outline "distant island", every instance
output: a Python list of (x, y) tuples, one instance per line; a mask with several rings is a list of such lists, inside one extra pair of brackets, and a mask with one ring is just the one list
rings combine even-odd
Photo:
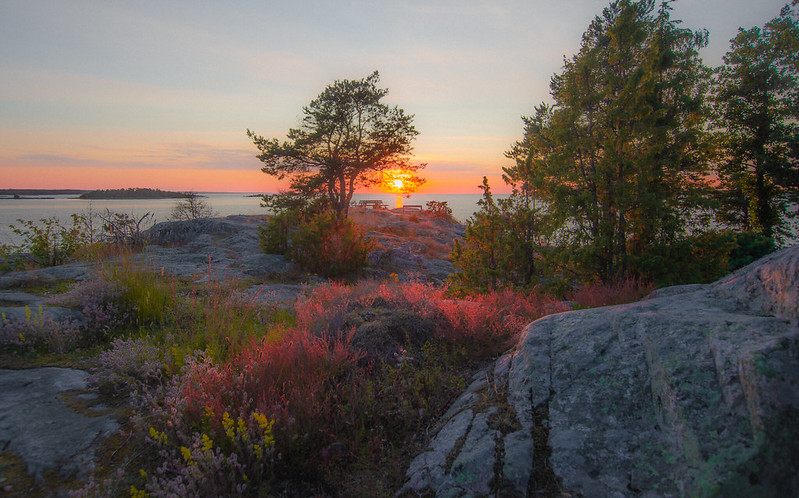
[(97, 190), (85, 193), (79, 196), (79, 199), (175, 199), (188, 197), (186, 193), (182, 192), (163, 191), (159, 189), (141, 188), (128, 188), (126, 189), (117, 189)]
[(5, 198), (30, 198), (36, 196), (69, 195), (78, 195), (86, 193), (88, 190), (62, 189), (0, 189), (0, 197)]

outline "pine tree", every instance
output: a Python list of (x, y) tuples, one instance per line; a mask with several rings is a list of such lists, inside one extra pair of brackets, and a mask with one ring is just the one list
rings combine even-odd
[(565, 62), (563, 72), (552, 79), (551, 90), (554, 106), (539, 106), (534, 117), (525, 119), (525, 138), (509, 151), (517, 165), (509, 170), (519, 178), (524, 177), (544, 202), (548, 220), (556, 226), (555, 239), (562, 251), (560, 261), (585, 274), (609, 282), (634, 270), (629, 266), (645, 258), (652, 247), (671, 243), (687, 230), (689, 218), (684, 214), (701, 203), (706, 185), (702, 177), (706, 173), (703, 126), (706, 72), (698, 56), (698, 49), (705, 45), (708, 35), (678, 28), (678, 22), (670, 19), (668, 3), (655, 12), (653, 1), (620, 0), (611, 4), (586, 30), (579, 53)]
[(719, 211), (719, 220), (726, 225), (747, 230), (755, 230), (769, 237), (786, 235), (787, 217), (797, 214), (787, 212), (789, 195), (796, 196), (799, 189), (799, 49), (799, 17), (793, 8), (785, 6), (777, 17), (766, 24), (764, 28), (740, 29), (724, 59), (724, 65), (716, 69), (714, 85), (716, 120), (719, 133), (723, 160), (719, 166), (720, 194), (723, 206)]

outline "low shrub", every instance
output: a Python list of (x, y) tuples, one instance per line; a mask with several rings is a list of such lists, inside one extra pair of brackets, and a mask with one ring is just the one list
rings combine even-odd
[(148, 338), (136, 338), (124, 339), (118, 338), (113, 340), (109, 349), (100, 353), (95, 359), (95, 367), (92, 374), (93, 381), (102, 390), (107, 393), (120, 395), (132, 392), (142, 392), (149, 388), (156, 386), (165, 379), (166, 365), (169, 361), (169, 355), (162, 348), (155, 345)]
[(456, 221), (453, 216), (451, 209), (446, 201), (441, 202), (437, 201), (428, 201), (425, 206), (425, 214), (430, 217), (437, 219), (441, 219), (451, 223), (457, 222)]
[(333, 278), (342, 277), (356, 273), (368, 264), (367, 258), (370, 250), (370, 245), (366, 239), (363, 230), (348, 219), (339, 220), (333, 211), (324, 211), (301, 223), (290, 237), (289, 257), (308, 271)]
[(65, 353), (75, 348), (83, 339), (82, 331), (80, 325), (77, 321), (57, 321), (52, 318), (45, 316), (41, 305), (37, 312), (32, 312), (29, 307), (25, 306), (26, 317), (17, 319), (8, 317), (4, 314), (0, 314), (0, 346), (20, 352), (37, 350), (48, 353)]
[(82, 215), (72, 214), (72, 226), (62, 226), (59, 220), (55, 217), (39, 219), (39, 223), (18, 219), (19, 226), (11, 225), (12, 231), (22, 238), (23, 242), (18, 249), (20, 253), (25, 254), (36, 264), (40, 266), (54, 266), (64, 264), (77, 250), (88, 242), (88, 237), (83, 228), (83, 219)]
[[(133, 419), (145, 451), (141, 463), (143, 468), (139, 472), (138, 483), (131, 488), (132, 496), (199, 496), (256, 496), (258, 487), (270, 483), (271, 463), (275, 458), (273, 429), (274, 421), (251, 409), (235, 411), (225, 410), (216, 412), (209, 406), (195, 414), (192, 396), (199, 386), (211, 384), (223, 390), (216, 392), (226, 400), (236, 399), (238, 405), (249, 406), (242, 397), (237, 378), (228, 367), (215, 365), (207, 355), (197, 352), (186, 358), (182, 370), (160, 386), (143, 393), (140, 414)], [(226, 389), (223, 382), (230, 382)]]
[(169, 340), (190, 352), (194, 350), (204, 350), (216, 361), (222, 362), (226, 361), (246, 347), (252, 338), (259, 339), (265, 337), (280, 336), (284, 327), (293, 321), (293, 315), (287, 314), (277, 306), (259, 304), (257, 296), (242, 295), (236, 288), (235, 283), (223, 283), (216, 280), (205, 284), (202, 288), (194, 287), (186, 297), (176, 304), (173, 313), (171, 331), (174, 337)]
[(159, 274), (138, 265), (128, 258), (123, 256), (106, 265), (101, 272), (101, 278), (113, 284), (121, 290), (120, 303), (125, 309), (132, 310), (133, 317), (136, 324), (141, 325), (156, 323), (162, 324), (166, 322), (170, 310), (174, 309), (177, 303), (177, 296), (174, 279), (163, 275), (163, 271)]
[(630, 278), (611, 284), (596, 283), (588, 285), (584, 285), (572, 290), (567, 296), (567, 298), (581, 308), (589, 308), (621, 304), (637, 301), (648, 295), (655, 290), (655, 286), (650, 283), (646, 283), (639, 279)]
[(658, 287), (683, 284), (712, 282), (743, 266), (750, 263), (774, 250), (776, 246), (772, 238), (753, 232), (710, 231), (682, 239), (668, 246), (650, 247), (646, 254), (634, 256), (630, 260), (633, 271), (655, 282)]
[(84, 335), (87, 340), (93, 343), (107, 339), (115, 331), (130, 323), (135, 313), (135, 307), (123, 300), (124, 290), (120, 284), (100, 278), (96, 278), (78, 282), (67, 292), (50, 299), (49, 302), (56, 305), (77, 307), (87, 318)]

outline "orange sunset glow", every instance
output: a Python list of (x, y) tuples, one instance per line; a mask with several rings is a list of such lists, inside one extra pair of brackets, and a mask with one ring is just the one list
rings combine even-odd
[[(379, 68), (382, 85), (390, 90), (387, 102), (413, 114), (418, 131), (411, 160), (426, 163), (424, 186), (401, 176), (363, 190), (397, 193), (476, 193), (484, 175), (496, 193), (509, 190), (501, 181), (502, 167), (510, 164), (504, 153), (522, 132), (521, 116), (529, 114), (536, 103), (548, 99), (550, 77), (561, 70), (564, 54), (573, 53), (585, 27), (608, 0), (582, 0), (564, 3), (477, 4), (454, 15), (449, 7), (387, 3), (364, 10), (358, 2), (330, 2), (309, 9), (302, 3), (285, 3), (278, 11), (264, 3), (208, 3), (188, 16), (179, 3), (159, 2), (145, 8), (136, 4), (77, 0), (63, 3), (5, 2), (0, 19), (0, 40), (9, 48), (0, 60), (0, 189), (62, 188), (87, 189), (138, 187), (201, 191), (276, 192), (282, 185), (261, 173), (255, 149), (244, 133), (247, 128), (261, 130), (264, 135), (282, 140), (303, 107), (334, 79), (357, 78)], [(704, 54), (709, 65), (717, 64), (738, 27), (759, 24), (782, 5), (785, 0), (677, 2), (675, 14), (692, 27), (708, 27), (713, 36)], [(348, 25), (348, 36), (339, 37), (330, 26)]]
[(383, 171), (382, 187), (384, 191), (391, 193), (402, 194), (410, 194), (417, 191), (427, 181), (423, 178), (421, 178), (411, 171), (396, 169), (392, 170)]

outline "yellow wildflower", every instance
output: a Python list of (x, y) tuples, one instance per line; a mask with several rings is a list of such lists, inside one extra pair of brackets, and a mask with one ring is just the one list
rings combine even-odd
[(150, 427), (149, 432), (150, 437), (156, 442), (159, 443), (166, 444), (168, 439), (166, 433), (157, 431), (154, 427)]
[(213, 447), (213, 440), (209, 438), (206, 434), (202, 434), (202, 440), (203, 450), (207, 452), (208, 451), (210, 451)]
[(232, 440), (235, 436), (234, 427), (234, 423), (230, 416), (226, 410), (223, 415), (222, 425), (228, 437)]
[(272, 435), (272, 431), (275, 420), (270, 420), (265, 416), (257, 412), (253, 412), (253, 417), (256, 422), (263, 431), (264, 433), (264, 447), (267, 448), (273, 446), (275, 441)]
[(261, 445), (255, 444), (254, 447), (254, 451), (257, 459), (261, 459), (263, 454)]
[(146, 478), (148, 474), (147, 473), (144, 469), (140, 468), (139, 471), (140, 475), (145, 478)]
[(244, 440), (246, 441), (248, 439), (247, 432), (247, 428), (245, 423), (243, 419), (239, 418), (238, 417), (237, 431), (238, 435)]
[(185, 461), (190, 465), (192, 465), (193, 461), (191, 451), (186, 447), (181, 445), (180, 450), (182, 455)]
[(131, 498), (149, 498), (150, 495), (144, 490), (140, 490), (135, 487), (136, 486), (131, 486), (130, 490), (130, 494)]

